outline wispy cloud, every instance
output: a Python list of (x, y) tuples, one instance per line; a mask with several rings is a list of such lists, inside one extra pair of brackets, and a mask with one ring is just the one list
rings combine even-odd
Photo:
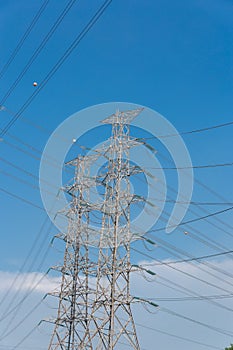
[(0, 292), (5, 292), (10, 290), (10, 292), (17, 291), (21, 291), (23, 292), (32, 290), (36, 293), (47, 293), (52, 291), (58, 287), (60, 282), (60, 278), (56, 277), (52, 277), (38, 272), (26, 273), (15, 273), (0, 271)]
[[(155, 334), (153, 329), (158, 329), (173, 334), (207, 343), (214, 344), (220, 348), (229, 345), (230, 340), (224, 336), (194, 324), (190, 327), (190, 322), (167, 314), (162, 311), (163, 307), (173, 310), (178, 313), (217, 327), (230, 330), (229, 324), (233, 321), (231, 312), (216, 305), (202, 300), (186, 301), (181, 302), (177, 301), (161, 300), (161, 298), (174, 298), (187, 297), (187, 294), (182, 294), (182, 289), (173, 284), (173, 282), (178, 284), (184, 287), (183, 292), (185, 293), (185, 287), (201, 295), (205, 295), (228, 294), (202, 282), (198, 278), (227, 289), (230, 291), (233, 289), (229, 283), (233, 283), (233, 278), (217, 271), (217, 269), (221, 269), (230, 274), (233, 269), (233, 260), (229, 258), (222, 260), (207, 260), (216, 271), (211, 270), (208, 266), (196, 263), (192, 264), (182, 263), (170, 265), (184, 271), (182, 273), (165, 265), (149, 265), (150, 261), (145, 260), (140, 262), (140, 265), (145, 265), (149, 269), (155, 272), (156, 276), (147, 275), (152, 281), (151, 283), (144, 280), (142, 274), (134, 274), (132, 278), (131, 291), (132, 295), (139, 296), (149, 299), (153, 298), (155, 302), (161, 307), (157, 310), (149, 305), (147, 309), (152, 313), (148, 313), (142, 307), (140, 303), (134, 304), (134, 315), (137, 329), (140, 341), (144, 348), (150, 349), (154, 341)], [(42, 298), (44, 294), (50, 292), (59, 287), (60, 282), (60, 278), (47, 276), (43, 278), (43, 274), (38, 272), (20, 274), (0, 271), (0, 293), (2, 294), (11, 288), (11, 292), (18, 291), (27, 292), (34, 288), (29, 299), (25, 302), (20, 311), (21, 315), (25, 314)], [(48, 318), (52, 315), (56, 317), (57, 299), (48, 299), (31, 317), (29, 324), (37, 324), (40, 319)], [(169, 345), (174, 349), (180, 349), (182, 344), (186, 344), (181, 340), (161, 334), (157, 331), (156, 336), (156, 340), (159, 348), (163, 348), (164, 343), (167, 349)], [(37, 333), (30, 344), (32, 347), (38, 345), (38, 341), (47, 344), (49, 340), (50, 334)], [(233, 299), (227, 297), (226, 299), (214, 300), (226, 307), (233, 308)], [(197, 350), (197, 345), (189, 342), (189, 350)], [(20, 328), (15, 335), (20, 339), (22, 336)], [(208, 271), (216, 275), (216, 277), (209, 275)], [(197, 277), (197, 279), (188, 276), (184, 273)], [(146, 319), (146, 323), (142, 323), (142, 317)], [(227, 281), (225, 282), (218, 280), (218, 277)], [(207, 271), (200, 270), (198, 265)], [(27, 325), (23, 324), (24, 329), (27, 329)], [(167, 279), (166, 283), (161, 277)], [(150, 328), (143, 328), (148, 325)], [(29, 345), (26, 341), (25, 346)]]

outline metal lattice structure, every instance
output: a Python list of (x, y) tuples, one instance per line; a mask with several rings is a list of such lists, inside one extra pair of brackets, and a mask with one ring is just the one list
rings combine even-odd
[[(134, 299), (130, 293), (130, 276), (132, 269), (130, 258), (130, 245), (134, 235), (131, 226), (131, 212), (133, 204), (139, 200), (138, 196), (130, 193), (130, 179), (134, 174), (143, 171), (130, 163), (130, 148), (139, 145), (138, 141), (130, 137), (130, 123), (142, 110), (140, 109), (123, 112), (117, 112), (101, 122), (112, 125), (111, 137), (98, 148), (90, 152), (85, 156), (80, 156), (68, 163), (68, 165), (74, 167), (75, 175), (71, 184), (67, 185), (64, 189), (71, 198), (69, 207), (64, 211), (69, 223), (67, 233), (62, 235), (65, 245), (64, 262), (62, 266), (55, 268), (60, 270), (62, 277), (60, 290), (52, 294), (59, 299), (57, 317), (53, 322), (55, 326), (48, 349), (76, 350), (87, 349), (105, 350), (120, 349), (125, 344), (136, 350), (140, 350), (131, 308)], [(97, 174), (93, 175), (92, 169), (96, 168), (102, 158), (103, 162)]]

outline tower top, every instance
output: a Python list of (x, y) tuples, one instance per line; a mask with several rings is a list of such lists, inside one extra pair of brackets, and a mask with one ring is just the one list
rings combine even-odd
[(101, 121), (101, 123), (106, 124), (130, 124), (132, 120), (138, 116), (142, 111), (145, 108), (139, 108), (134, 110), (122, 111), (122, 112), (118, 110), (113, 114)]

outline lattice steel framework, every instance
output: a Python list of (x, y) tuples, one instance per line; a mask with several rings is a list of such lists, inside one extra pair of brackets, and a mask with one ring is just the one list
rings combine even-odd
[[(136, 140), (130, 137), (130, 122), (142, 111), (140, 109), (123, 112), (118, 111), (101, 122), (105, 124), (110, 124), (112, 128), (111, 137), (98, 148), (90, 152), (85, 156), (80, 156), (68, 163), (75, 168), (75, 174), (73, 182), (64, 188), (71, 199), (69, 208), (64, 210), (69, 222), (67, 233), (61, 236), (66, 243), (63, 266), (55, 268), (60, 270), (62, 277), (60, 291), (52, 293), (59, 299), (57, 318), (52, 321), (55, 325), (48, 349), (77, 350), (105, 350), (120, 349), (125, 344), (136, 350), (140, 350), (131, 308), (133, 299), (130, 293), (130, 276), (132, 269), (130, 261), (130, 244), (134, 234), (131, 227), (131, 213), (133, 204), (140, 199), (137, 195), (131, 194), (130, 185), (130, 177), (143, 170), (130, 163), (130, 148), (140, 144)], [(99, 166), (99, 170), (93, 176), (93, 169)]]

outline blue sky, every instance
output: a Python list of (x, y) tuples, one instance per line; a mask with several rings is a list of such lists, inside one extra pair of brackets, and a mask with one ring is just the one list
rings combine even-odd
[[(232, 12), (233, 6), (231, 0), (182, 0), (114, 1), (71, 55), (5, 136), (0, 144), (1, 150), (0, 172), (1, 188), (42, 207), (42, 203), (38, 189), (39, 163), (42, 151), (52, 131), (71, 114), (93, 105), (114, 101), (128, 102), (146, 106), (159, 112), (171, 122), (179, 132), (202, 128), (232, 121), (233, 70), (232, 66), (233, 50)], [(5, 283), (13, 278), (22, 265), (41, 227), (40, 239), (22, 271), (26, 272), (43, 272), (60, 259), (52, 249), (44, 260), (43, 255), (56, 228), (47, 221), (42, 228), (46, 215), (43, 211), (0, 191), (1, 209), (1, 295), (5, 290)], [(102, 2), (97, 0), (87, 2), (80, 0), (74, 5), (50, 40), (4, 104), (6, 109), (0, 112), (0, 126), (2, 129), (35, 90), (33, 81), (41, 82)], [(2, 34), (0, 38), (0, 69), (4, 66), (43, 1), (5, 1), (0, 3), (0, 29)], [(194, 165), (213, 164), (232, 162), (232, 126), (183, 136)], [(4, 96), (65, 6), (63, 1), (50, 0), (47, 8), (0, 82), (0, 101)], [(135, 308), (135, 317), (138, 323), (144, 323), (147, 317), (148, 324), (167, 332), (216, 345), (220, 348), (229, 345), (232, 339), (201, 327), (197, 327), (182, 320), (160, 312), (152, 315), (142, 308)], [(195, 178), (193, 200), (203, 202), (223, 202), (218, 196), (224, 196), (224, 202), (232, 202), (232, 166), (194, 170)], [(231, 330), (232, 313), (200, 301), (180, 303), (161, 301), (162, 305), (178, 311), (188, 316), (225, 329)], [(194, 233), (198, 230), (228, 249), (232, 249), (232, 237), (223, 230), (232, 233), (233, 215), (229, 212), (217, 217), (223, 222), (210, 219), (211, 224), (203, 220), (182, 229)], [(194, 256), (210, 254), (219, 252), (190, 236), (185, 236), (177, 229), (170, 235), (161, 232), (156, 236)], [(185, 349), (188, 344), (190, 350), (206, 349), (201, 345), (190, 343), (157, 333), (139, 329), (141, 347), (149, 350), (156, 340), (159, 349)], [(0, 346), (11, 346), (27, 332), (27, 327), (50, 315), (51, 310), (44, 305), (33, 314), (32, 318), (15, 331), (14, 337), (10, 336), (0, 342)], [(164, 268), (162, 276), (207, 295), (222, 293), (177, 273), (172, 274)], [(145, 285), (145, 289), (141, 290), (140, 281), (135, 278), (135, 291), (149, 297), (182, 296), (177, 292), (163, 287), (155, 281)], [(23, 318), (27, 310), (40, 300), (46, 288), (42, 287), (43, 291), (39, 290), (22, 306), (19, 315)], [(165, 251), (159, 247), (148, 254), (157, 259), (177, 260), (173, 250)], [(24, 346), (35, 348), (39, 340), (46, 349), (48, 335), (38, 333), (28, 339)], [(158, 158), (163, 166), (173, 166), (164, 160), (162, 156), (168, 154), (158, 139), (149, 143), (158, 150)], [(232, 263), (230, 257), (211, 262), (225, 271), (231, 271)], [(191, 207), (184, 220), (192, 219), (206, 214), (201, 207)], [(176, 187), (176, 176), (165, 170), (168, 185)], [(205, 206), (207, 213), (223, 209), (227, 206)], [(211, 282), (212, 277), (197, 269), (196, 275)], [(219, 195), (211, 193), (201, 187), (197, 180), (206, 185)], [(139, 261), (152, 260), (134, 253), (133, 258)], [(221, 303), (232, 308), (232, 299), (226, 299)], [(231, 278), (225, 276), (228, 280), (227, 288), (232, 291)], [(15, 135), (31, 147), (18, 142)], [(195, 267), (183, 266), (192, 272)], [(161, 220), (157, 227), (166, 226)]]

